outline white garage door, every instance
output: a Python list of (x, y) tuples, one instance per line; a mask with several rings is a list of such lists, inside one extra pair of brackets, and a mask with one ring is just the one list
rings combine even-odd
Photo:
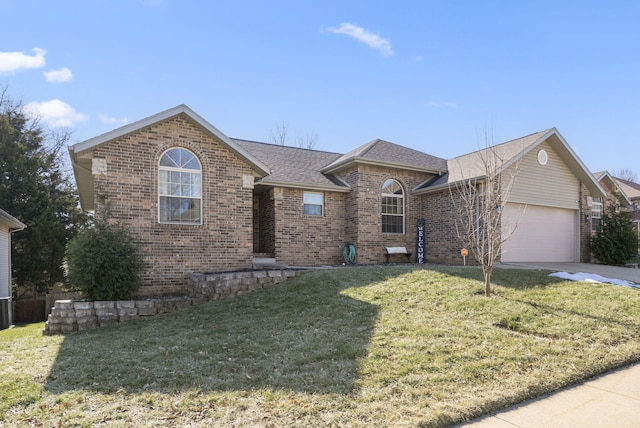
[(503, 233), (509, 233), (517, 223), (517, 226), (509, 239), (503, 244), (501, 261), (506, 262), (576, 262), (578, 245), (577, 230), (577, 210), (529, 205), (525, 206), (518, 204), (507, 204), (503, 213), (502, 222)]

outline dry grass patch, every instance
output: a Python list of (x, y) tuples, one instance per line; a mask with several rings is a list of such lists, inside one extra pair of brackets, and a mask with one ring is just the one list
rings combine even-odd
[(9, 426), (233, 426), (446, 426), (554, 390), (640, 358), (640, 293), (635, 289), (607, 285), (567, 282), (536, 271), (498, 270), (494, 275), (496, 297), (484, 298), (481, 271), (471, 268), (359, 267), (309, 273), (278, 287), (226, 301), (211, 302), (189, 310), (61, 338), (40, 336), (42, 324), (0, 332), (0, 364), (1, 386), (0, 423)]

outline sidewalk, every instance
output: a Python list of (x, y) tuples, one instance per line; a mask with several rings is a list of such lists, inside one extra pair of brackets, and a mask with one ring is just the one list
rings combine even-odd
[(494, 413), (460, 426), (471, 427), (513, 428), (560, 427), (565, 428), (578, 427), (582, 428), (595, 427), (640, 428), (640, 363), (635, 363), (585, 382), (530, 401), (525, 402), (498, 413)]

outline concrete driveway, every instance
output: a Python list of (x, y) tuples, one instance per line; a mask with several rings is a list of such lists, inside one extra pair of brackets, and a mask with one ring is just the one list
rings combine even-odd
[(640, 285), (640, 269), (636, 268), (621, 267), (584, 263), (564, 263), (542, 262), (531, 262), (529, 263), (512, 263), (498, 264), (494, 267), (501, 268), (515, 268), (541, 270), (547, 270), (555, 272), (559, 272), (578, 273), (578, 272), (596, 274), (606, 278), (628, 280)]

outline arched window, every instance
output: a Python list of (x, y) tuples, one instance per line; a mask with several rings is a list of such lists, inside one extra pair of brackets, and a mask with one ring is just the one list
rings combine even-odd
[(201, 167), (200, 163), (194, 154), (184, 148), (173, 148), (168, 150), (161, 156), (158, 169), (159, 223), (178, 223), (201, 224), (202, 214)]
[(404, 233), (404, 192), (400, 183), (395, 180), (389, 179), (384, 182), (381, 191), (382, 233), (396, 233), (400, 234)]

